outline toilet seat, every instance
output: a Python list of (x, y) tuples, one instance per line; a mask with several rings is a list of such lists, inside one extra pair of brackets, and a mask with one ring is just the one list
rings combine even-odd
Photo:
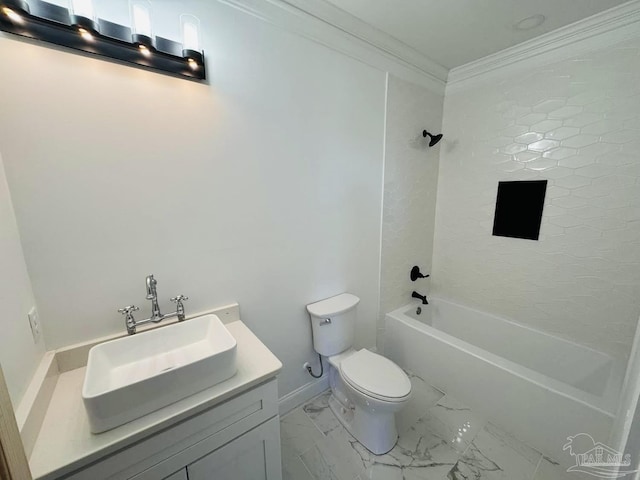
[(404, 402), (411, 394), (411, 383), (405, 372), (391, 360), (367, 350), (362, 349), (340, 362), (340, 373), (343, 380), (356, 390), (365, 395), (376, 399), (388, 402)]

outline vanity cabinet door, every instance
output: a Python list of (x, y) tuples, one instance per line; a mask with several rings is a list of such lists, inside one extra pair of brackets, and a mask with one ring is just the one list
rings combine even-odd
[(164, 480), (188, 480), (187, 471), (186, 467), (183, 469), (170, 476), (165, 478)]
[(279, 422), (279, 417), (277, 416), (268, 421), (197, 461), (187, 467), (189, 480), (282, 480)]

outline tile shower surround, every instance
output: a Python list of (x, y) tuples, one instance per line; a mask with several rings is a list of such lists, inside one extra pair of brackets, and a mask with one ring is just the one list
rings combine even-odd
[[(433, 288), (438, 294), (610, 353), (628, 356), (640, 311), (640, 39), (632, 41), (489, 83), (479, 84), (446, 95), (436, 219)], [(548, 179), (549, 181), (539, 242), (490, 236), (498, 181)]]
[(385, 152), (380, 305), (380, 315), (378, 321), (378, 348), (382, 352), (384, 332), (384, 317), (386, 313), (394, 310), (407, 303), (414, 289), (422, 293), (428, 293), (429, 280), (420, 280), (414, 283), (409, 278), (409, 273), (413, 265), (419, 265), (424, 273), (431, 272), (440, 144), (429, 149), (428, 141), (421, 136), (424, 128), (434, 133), (440, 133), (442, 122), (443, 97), (389, 74), (388, 83)]

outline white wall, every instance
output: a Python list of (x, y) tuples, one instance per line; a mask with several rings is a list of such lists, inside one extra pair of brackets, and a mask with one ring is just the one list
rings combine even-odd
[(280, 379), (281, 395), (311, 380), (301, 367), (304, 361), (314, 359), (306, 304), (347, 290), (360, 297), (358, 345), (374, 345), (379, 302), (379, 267), (385, 96), (385, 72), (275, 27), (218, 2), (181, 2), (189, 5), (171, 10), (172, 4), (164, 1), (164, 15), (175, 19), (184, 10), (200, 16), (211, 84), (201, 84), (118, 65), (1, 36), (0, 140), (26, 258), (42, 315), (49, 349), (125, 330), (117, 308), (134, 303), (141, 307), (138, 319), (150, 314), (143, 281), (148, 273), (156, 274), (162, 309), (169, 310), (168, 297), (181, 293), (188, 294), (187, 313), (239, 301), (243, 319), (286, 365)]
[[(458, 91), (447, 90), (443, 128), (445, 135), (440, 167), (434, 260), (434, 288), (443, 295), (490, 312), (496, 313), (602, 350), (625, 355), (629, 353), (640, 310), (640, 40), (631, 42), (515, 74), (510, 74)], [(497, 185), (501, 180), (549, 179), (540, 242), (491, 236)]]
[(36, 305), (24, 258), (13, 208), (6, 180), (2, 157), (0, 157), (0, 312), (0, 365), (3, 370), (12, 402), (15, 408), (19, 404), (35, 370), (44, 353), (44, 343), (41, 339), (36, 345), (32, 336), (27, 315), (30, 309)]
[(411, 294), (415, 289), (423, 294), (429, 294), (429, 280), (410, 281), (409, 273), (413, 265), (419, 265), (423, 273), (431, 273), (439, 158), (439, 145), (429, 149), (428, 141), (421, 136), (424, 129), (436, 134), (440, 133), (442, 126), (443, 97), (422, 87), (403, 80), (393, 75), (389, 75), (387, 98), (382, 245), (380, 315), (378, 326), (378, 347), (382, 348), (384, 333), (384, 314), (412, 301)]

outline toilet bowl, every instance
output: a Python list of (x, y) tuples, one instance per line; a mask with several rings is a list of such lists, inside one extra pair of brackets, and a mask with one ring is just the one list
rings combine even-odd
[(382, 356), (365, 349), (357, 351), (352, 350), (330, 358), (330, 383), (332, 394), (329, 404), (332, 411), (350, 433), (364, 446), (374, 454), (383, 454), (388, 452), (395, 446), (398, 436), (395, 419), (395, 414), (405, 406), (411, 395), (411, 383), (405, 372), (393, 362)]
[(357, 350), (353, 349), (355, 330), (356, 308), (360, 300), (355, 295), (344, 293), (309, 305), (307, 309), (311, 317), (314, 349), (329, 360), (329, 378), (332, 394), (329, 401), (330, 408), (345, 427), (359, 442), (374, 454), (384, 454), (391, 450), (397, 441), (398, 435), (394, 415), (405, 406), (411, 395), (411, 382), (403, 370), (389, 359), (365, 349)]

